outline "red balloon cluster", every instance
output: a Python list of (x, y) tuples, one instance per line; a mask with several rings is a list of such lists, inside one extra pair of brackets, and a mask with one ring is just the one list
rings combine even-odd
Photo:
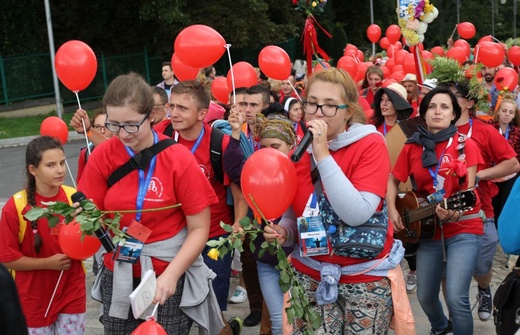
[(289, 56), (285, 50), (277, 46), (271, 45), (263, 48), (259, 54), (258, 59), (259, 66), (262, 71), (267, 77), (272, 78), (278, 80), (286, 80), (290, 76), (291, 70), (291, 62)]
[(97, 59), (92, 49), (84, 42), (76, 40), (72, 40), (63, 44), (58, 50), (55, 56), (55, 61), (54, 63), (57, 75), (63, 85), (73, 92), (77, 92), (83, 90), (88, 87), (96, 75), (97, 67)]
[(252, 154), (246, 161), (243, 167), (241, 178), (242, 191), (248, 204), (257, 215), (258, 213), (257, 207), (267, 220), (279, 218), (292, 203), (296, 193), (297, 185), (297, 179), (295, 167), (288, 157), (280, 151), (270, 148), (263, 148)]
[(43, 121), (40, 126), (40, 136), (49, 136), (54, 137), (59, 139), (62, 145), (67, 142), (69, 132), (66, 123), (61, 119), (55, 116), (50, 116)]
[(181, 62), (193, 68), (202, 68), (210, 66), (217, 62), (224, 53), (226, 43), (223, 37), (217, 31), (210, 27), (205, 25), (191, 25), (182, 30), (177, 36), (174, 43), (174, 50)]
[(98, 238), (86, 235), (82, 242), (81, 240), (82, 232), (80, 228), (80, 224), (74, 220), (68, 224), (61, 224), (58, 235), (58, 241), (63, 253), (72, 259), (79, 260), (84, 260), (94, 255), (100, 248), (101, 244)]

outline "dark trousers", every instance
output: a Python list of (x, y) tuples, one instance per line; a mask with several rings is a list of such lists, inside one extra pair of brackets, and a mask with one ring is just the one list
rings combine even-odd
[(256, 260), (250, 248), (250, 239), (248, 234), (243, 243), (243, 251), (240, 256), (242, 264), (242, 274), (244, 282), (246, 287), (248, 298), (249, 303), (250, 311), (262, 312), (263, 306), (263, 298), (260, 287), (256, 263)]

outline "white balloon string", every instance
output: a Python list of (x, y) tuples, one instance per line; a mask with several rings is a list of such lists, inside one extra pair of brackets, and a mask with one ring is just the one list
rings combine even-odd
[(157, 303), (154, 308), (151, 315), (153, 317), (155, 317), (155, 315), (157, 311), (159, 304), (160, 303)]
[(70, 168), (68, 164), (67, 159), (65, 159), (65, 161), (66, 167), (71, 178), (74, 188), (77, 188), (77, 186), (75, 182), (75, 180), (73, 176)]
[(44, 318), (47, 317), (49, 311), (56, 293), (58, 287), (60, 283), (64, 270), (62, 270), (59, 277), (50, 300), (46, 311), (44, 315)]
[[(86, 149), (89, 156), (91, 153), (91, 151), (88, 138), (86, 127), (84, 119), (81, 119), (82, 122), (83, 132), (86, 144)], [(75, 94), (77, 99), (79, 109), (83, 109), (81, 107), (81, 104), (79, 98), (78, 91), (74, 91)]]
[(474, 63), (477, 64), (478, 62), (478, 58), (480, 46), (478, 43), (476, 46), (476, 49)]
[(234, 74), (234, 72), (232, 66), (232, 62), (231, 58), (230, 51), (231, 44), (226, 44), (225, 47), (227, 51), (230, 67), (231, 79), (232, 83), (233, 101), (233, 105), (236, 105), (235, 85)]
[(500, 40), (491, 35), (490, 35), (492, 39), (496, 41), (498, 43), (502, 43)]
[(303, 101), (301, 97), (298, 93), (294, 86), (292, 84), (288, 79), (287, 81), (297, 96), (300, 101)]

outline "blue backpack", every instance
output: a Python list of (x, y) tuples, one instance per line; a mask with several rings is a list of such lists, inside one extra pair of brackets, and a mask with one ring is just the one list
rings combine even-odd
[(499, 217), (498, 222), (499, 222), (498, 231), (500, 243), (505, 253), (508, 254), (520, 255), (520, 221), (518, 218), (518, 214), (520, 206), (520, 177), (515, 182), (515, 183), (510, 193)]

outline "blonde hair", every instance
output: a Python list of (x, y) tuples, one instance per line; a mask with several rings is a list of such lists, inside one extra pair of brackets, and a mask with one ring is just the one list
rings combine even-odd
[(512, 96), (508, 95), (506, 95), (498, 107), (495, 111), (494, 114), (493, 120), (498, 123), (498, 115), (503, 106), (503, 104), (508, 103), (513, 105), (515, 110), (515, 115), (511, 122), (514, 126), (519, 127), (520, 127), (520, 115), (518, 109), (518, 105), (516, 101), (514, 100)]
[(341, 85), (343, 89), (341, 95), (348, 107), (346, 107), (352, 111), (352, 117), (346, 122), (349, 126), (353, 123), (357, 123), (366, 124), (366, 117), (361, 107), (358, 103), (359, 94), (356, 85), (352, 79), (344, 70), (336, 68), (328, 68), (313, 74), (309, 79), (306, 88), (306, 93), (310, 92), (312, 85), (316, 82), (321, 81)]
[(281, 89), (282, 82), (281, 80), (271, 79), (273, 78), (268, 78), (267, 80), (270, 85), (270, 89), (274, 91), (279, 92)]

